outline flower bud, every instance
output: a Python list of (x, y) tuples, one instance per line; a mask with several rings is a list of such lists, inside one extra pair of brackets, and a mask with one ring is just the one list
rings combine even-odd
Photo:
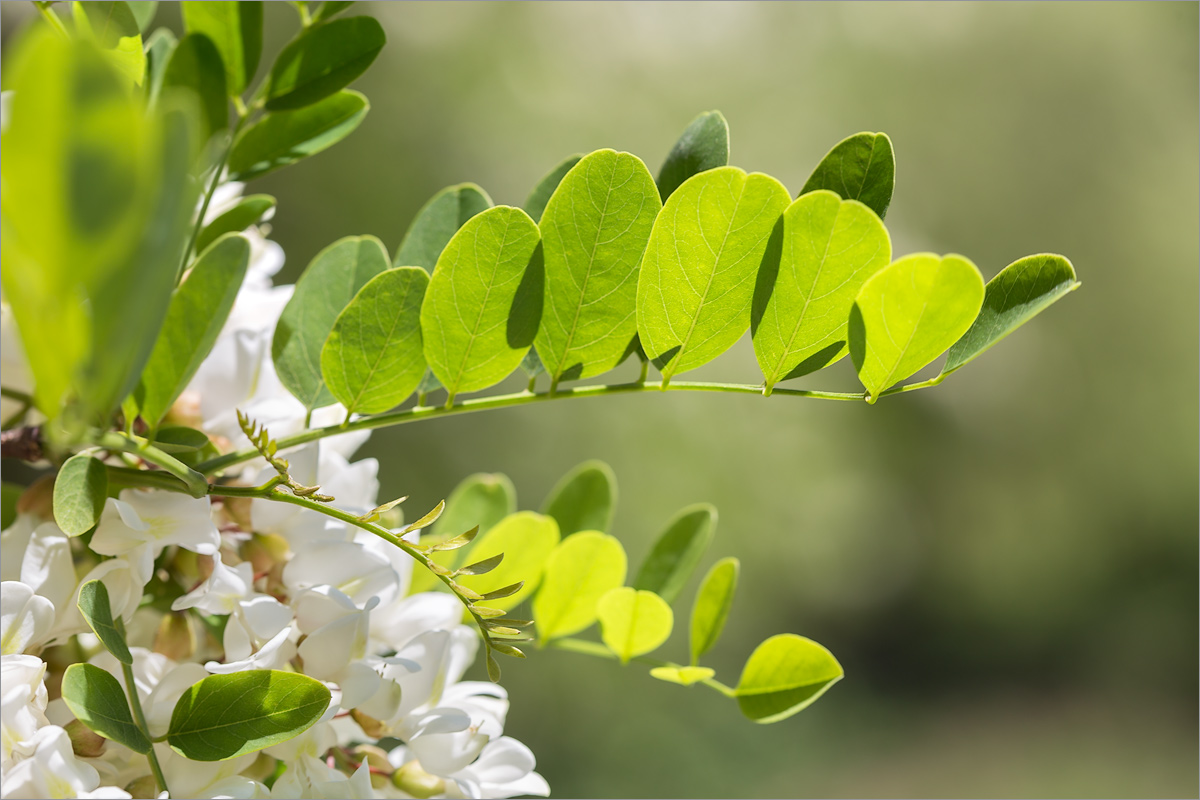
[(159, 794), (157, 782), (153, 775), (146, 775), (137, 779), (126, 785), (125, 791), (129, 793), (132, 798), (144, 800), (152, 800), (158, 797)]
[(413, 760), (404, 765), (392, 775), (392, 782), (395, 787), (405, 792), (418, 800), (426, 800), (435, 795), (443, 793), (446, 788), (444, 780), (423, 770), (417, 761)]
[(76, 719), (66, 725), (65, 730), (70, 740), (74, 754), (79, 757), (90, 758), (98, 757), (103, 754), (107, 740), (89, 729), (80, 721)]
[(164, 615), (156, 634), (153, 647), (154, 652), (159, 653), (177, 662), (183, 662), (190, 659), (196, 651), (197, 639), (187, 614), (175, 612)]
[(373, 739), (378, 739), (383, 737), (389, 735), (390, 731), (386, 725), (381, 721), (367, 715), (356, 708), (351, 710), (350, 715), (353, 720), (360, 726), (366, 736)]

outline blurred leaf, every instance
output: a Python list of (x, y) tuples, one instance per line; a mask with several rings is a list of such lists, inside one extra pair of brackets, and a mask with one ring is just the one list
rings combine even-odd
[(724, 628), (736, 591), (740, 567), (738, 559), (728, 556), (714, 564), (703, 580), (697, 592), (692, 611), (690, 630), (690, 644), (691, 660), (693, 665), (716, 644)]
[(847, 200), (858, 200), (876, 213), (881, 220), (885, 218), (894, 190), (895, 165), (892, 143), (885, 133), (859, 133), (844, 140), (831, 149), (818, 165), (802, 189), (800, 195), (819, 190), (830, 190)]
[(874, 212), (857, 201), (843, 201), (833, 192), (821, 190), (802, 195), (784, 212), (782, 252), (778, 264), (764, 263), (758, 276), (752, 312), (753, 343), (768, 394), (775, 383), (813, 372), (840, 360), (847, 352), (847, 322), (855, 297), (864, 282), (891, 262), (891, 246), (888, 232)]
[(154, 443), (157, 448), (169, 454), (180, 454), (192, 452), (203, 449), (212, 443), (209, 437), (202, 431), (190, 427), (178, 425), (167, 425), (160, 428), (155, 435)]
[(904, 257), (877, 273), (862, 286), (852, 308), (849, 325), (849, 343), (852, 359), (871, 402), (877, 400), (881, 392), (929, 364), (963, 335), (975, 320), (984, 298), (984, 284), (978, 269), (969, 260), (957, 255), (938, 256), (930, 253), (919, 253)]
[(237, 180), (250, 180), (324, 151), (348, 136), (359, 126), (369, 110), (369, 104), (365, 96), (357, 92), (346, 90), (334, 94), (310, 106), (294, 111), (270, 113), (243, 131), (234, 143), (229, 159), (231, 178)]
[(92, 664), (76, 663), (70, 665), (64, 673), (61, 686), (62, 698), (75, 716), (88, 728), (103, 737), (123, 745), (140, 754), (148, 754), (152, 746), (150, 742), (133, 721), (126, 696), (118, 680), (108, 672)]
[(342, 89), (362, 74), (376, 58), (387, 40), (381, 24), (372, 17), (360, 16), (335, 20), (310, 27), (286, 46), (276, 59), (270, 73), (266, 96), (266, 109), (273, 111), (298, 109), (312, 104)]
[(428, 365), (448, 392), (450, 403), (459, 393), (482, 390), (499, 382), (517, 368), (532, 343), (541, 314), (543, 272), (538, 228), (522, 210), (499, 205), (470, 218), (450, 240), (437, 262), (420, 316)]
[(156, 14), (158, 3), (154, 0), (129, 0), (125, 3), (130, 9), (137, 23), (139, 31), (144, 34), (153, 21)]
[(418, 394), (423, 398), (422, 402), (424, 402), (424, 396), (428, 393), (442, 388), (440, 383), (430, 370), (428, 368), (417, 390)]
[(568, 172), (550, 198), (540, 223), (545, 257), (545, 288), (543, 313), (535, 342), (553, 389), (560, 381), (594, 377), (618, 366), (636, 329), (637, 273), (655, 219), (661, 206), (654, 180), (640, 159), (630, 154), (601, 149), (586, 156)]
[(248, 1), (237, 2), (208, 0), (202, 2), (189, 0), (181, 3), (185, 31), (202, 33), (211, 39), (220, 53), (228, 83), (227, 90), (229, 95), (240, 95), (254, 78), (261, 57), (262, 45), (263, 3)]
[(633, 584), (635, 588), (654, 592), (663, 598), (668, 604), (673, 603), (683, 589), (711, 542), (716, 527), (717, 511), (712, 505), (704, 503), (686, 507), (678, 512), (660, 535), (643, 564)]
[(0, 530), (7, 530), (15, 520), (18, 512), (17, 504), (26, 487), (8, 482), (0, 482), (0, 505), (2, 509), (0, 513)]
[(400, 267), (381, 272), (364, 285), (338, 317), (321, 351), (321, 370), (330, 391), (351, 413), (370, 414), (383, 412), (398, 405), (417, 388), (426, 370), (420, 330), (420, 308), (429, 280), (428, 273), (416, 267)]
[(168, 412), (211, 350), (233, 306), (247, 270), (250, 257), (250, 243), (244, 236), (228, 233), (202, 253), (172, 296), (166, 318), (135, 395), (142, 418), (153, 428)]
[(501, 564), (486, 575), (462, 579), (461, 583), (478, 593), (485, 595), (523, 580), (524, 586), (513, 594), (488, 600), (486, 605), (507, 611), (514, 608), (534, 592), (540, 582), (546, 561), (560, 540), (559, 528), (552, 518), (531, 512), (525, 511), (510, 515), (480, 536), (471, 548), (468, 557), (472, 561), (482, 560), (502, 553), (506, 556)]
[(804, 709), (818, 698), (844, 675), (839, 663), (827, 649), (812, 640), (793, 634), (779, 634), (768, 639), (758, 646), (747, 662), (736, 690), (739, 705), (744, 715), (756, 722), (764, 724), (780, 721)]
[(649, 674), (654, 678), (668, 682), (688, 686), (700, 681), (710, 679), (716, 674), (712, 668), (692, 666), (672, 667), (665, 666), (651, 669)]
[(533, 599), (533, 610), (540, 640), (544, 642), (584, 630), (596, 621), (598, 600), (609, 591), (622, 585), (625, 579), (627, 563), (625, 552), (618, 540), (609, 535), (593, 531), (584, 531), (564, 538), (550, 555), (546, 563), (541, 588)]
[(216, 46), (205, 34), (189, 33), (182, 38), (172, 52), (163, 79), (163, 87), (182, 87), (195, 93), (200, 102), (204, 123), (203, 138), (208, 139), (214, 133), (228, 127), (228, 103), (223, 63)]
[(790, 200), (786, 189), (774, 178), (757, 172), (750, 175), (735, 167), (720, 167), (691, 177), (671, 195), (655, 223), (640, 272), (637, 295), (637, 326), (642, 346), (668, 382), (674, 375), (703, 365), (728, 349), (749, 327), (754, 278), (769, 249), (777, 255), (783, 227), (776, 225)]
[(116, 626), (112, 613), (109, 594), (106, 585), (99, 580), (89, 580), (81, 586), (78, 594), (77, 605), (85, 621), (111, 655), (123, 664), (132, 665), (133, 659), (121, 630)]
[(947, 375), (968, 363), (1046, 308), (1079, 286), (1073, 266), (1065, 257), (1052, 254), (1040, 254), (1022, 258), (1008, 266), (986, 284), (983, 304), (971, 328), (950, 348), (942, 374)]
[(420, 210), (410, 225), (397, 251), (394, 262), (395, 266), (419, 266), (432, 273), (441, 253), (454, 235), (470, 218), (492, 207), (492, 201), (482, 189), (474, 184), (467, 183), (448, 187), (435, 194)]
[(158, 28), (147, 40), (145, 47), (147, 61), (146, 66), (146, 78), (145, 83), (146, 89), (147, 105), (152, 107), (157, 103), (161, 90), (171, 55), (177, 45), (177, 40), (174, 34), (167, 28)]
[(98, 0), (72, 3), (73, 16), (79, 34), (91, 37), (100, 47), (104, 55), (117, 70), (133, 84), (141, 86), (145, 77), (146, 61), (139, 23), (128, 2), (105, 2)]
[(551, 197), (567, 173), (583, 158), (583, 154), (576, 154), (566, 158), (552, 169), (547, 175), (543, 177), (530, 193), (523, 205), (524, 209), (534, 221), (540, 223), (542, 216)]
[(281, 314), (272, 343), (272, 355), (277, 373), (283, 385), (309, 409), (326, 405), (336, 400), (323, 382), (320, 366), (321, 350), (340, 313), (369, 280), (390, 267), (383, 245), (377, 238), (369, 236), (351, 236), (340, 239), (317, 254), (296, 283), (294, 293)]
[(669, 638), (673, 625), (673, 615), (669, 604), (654, 592), (623, 587), (611, 590), (601, 597), (597, 605), (597, 615), (601, 625), (601, 639), (618, 656), (622, 663), (628, 663), (631, 658), (653, 651)]
[(673, 147), (660, 169), (657, 182), (661, 199), (664, 203), (674, 191), (690, 177), (704, 171), (728, 165), (730, 152), (728, 123), (721, 112), (715, 110), (700, 114), (690, 123)]
[(85, 452), (73, 456), (64, 463), (54, 480), (53, 509), (55, 521), (59, 528), (69, 536), (78, 536), (95, 527), (104, 508), (107, 495), (107, 470), (104, 463)]
[(239, 233), (262, 220), (276, 205), (275, 197), (263, 194), (245, 196), (237, 204), (214, 219), (203, 228), (197, 238), (195, 248), (196, 252), (202, 252), (221, 235), (228, 233)]
[[(431, 528), (429, 535), (432, 541), (446, 540), (478, 525), (480, 537), (503, 519), (516, 511), (516, 492), (511, 481), (503, 474), (478, 473), (465, 479), (450, 493), (444, 512)], [(429, 591), (441, 584), (429, 570), (413, 570), (410, 593)], [(467, 550), (432, 553), (431, 557), (435, 562), (451, 569), (464, 561)]]
[(593, 530), (607, 533), (610, 529), (617, 499), (617, 489), (616, 478), (610, 466), (599, 460), (590, 460), (577, 465), (558, 481), (543, 503), (541, 512), (556, 519), (562, 536), (568, 536), (582, 530)]
[(319, 23), (331, 18), (352, 6), (354, 2), (322, 2), (313, 18), (313, 23)]
[(71, 428), (108, 423), (107, 415), (129, 393), (149, 355), (165, 313), (195, 196), (186, 179), (192, 151), (190, 119), (174, 108), (147, 113), (140, 98), (131, 97), (107, 63), (91, 45), (57, 37), (40, 27), (19, 44), (4, 73), (12, 88), (12, 118), (3, 135), (3, 288), (14, 314), (34, 377), (38, 407), (53, 420), (72, 402)]
[(309, 728), (323, 715), (331, 700), (330, 690), (318, 680), (301, 674), (274, 670), (250, 670), (236, 673), (212, 675), (203, 679), (184, 692), (173, 709), (167, 741), (176, 752), (194, 761), (223, 761), (292, 739)]

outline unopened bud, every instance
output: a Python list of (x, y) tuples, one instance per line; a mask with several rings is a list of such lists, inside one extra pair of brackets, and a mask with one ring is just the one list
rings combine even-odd
[(196, 650), (197, 644), (196, 634), (186, 613), (173, 612), (165, 615), (160, 623), (154, 641), (153, 650), (177, 662), (182, 662), (191, 659)]
[(73, 752), (76, 756), (90, 758), (98, 757), (103, 754), (107, 740), (89, 729), (80, 721), (76, 719), (66, 725), (65, 730), (71, 742)]
[(158, 797), (158, 785), (153, 775), (147, 775), (133, 781), (125, 786), (125, 791), (129, 793), (132, 798), (144, 800), (152, 800)]
[(277, 534), (270, 533), (266, 534), (255, 534), (241, 546), (241, 557), (251, 563), (255, 574), (269, 573), (276, 565), (286, 560), (290, 550), (287, 540)]
[(408, 762), (392, 775), (392, 782), (395, 787), (405, 792), (418, 800), (424, 800), (444, 792), (446, 788), (444, 780), (423, 770), (416, 760)]
[(38, 479), (23, 492), (17, 502), (17, 511), (22, 514), (32, 514), (43, 520), (53, 520), (53, 497), (54, 475), (47, 475)]
[(361, 761), (365, 761), (371, 769), (379, 770), (388, 775), (392, 774), (393, 768), (388, 759), (388, 753), (378, 746), (366, 744), (360, 744), (352, 749), (351, 752), (355, 757)]
[(390, 732), (389, 728), (381, 721), (371, 717), (362, 712), (357, 709), (353, 709), (350, 713), (351, 718), (355, 721), (369, 738), (378, 739), (388, 735)]

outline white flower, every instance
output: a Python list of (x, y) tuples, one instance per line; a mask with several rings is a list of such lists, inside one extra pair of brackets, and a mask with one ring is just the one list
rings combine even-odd
[(274, 669), (289, 661), (296, 652), (294, 644), (290, 640), (295, 632), (291, 624), (293, 615), (291, 608), (266, 595), (257, 595), (248, 600), (240, 601), (226, 624), (223, 642), (225, 653), (225, 663), (210, 661), (204, 665), (208, 671), (217, 674), (226, 674), (252, 669)]
[(208, 497), (195, 498), (172, 492), (129, 489), (121, 492), (119, 499), (108, 499), (91, 542), (91, 549), (103, 555), (124, 556), (138, 565), (142, 573), (149, 576), (154, 560), (167, 545), (176, 545), (204, 555), (214, 555), (220, 547), (220, 535), (212, 520), (211, 502)]
[(22, 653), (28, 648), (39, 645), (47, 639), (55, 619), (55, 610), (52, 602), (35, 594), (33, 589), (25, 583), (14, 581), (3, 581), (0, 585), (0, 654), (7, 656)]
[(283, 581), (292, 596), (297, 596), (306, 589), (325, 585), (332, 586), (351, 598), (356, 605), (363, 605), (373, 598), (392, 599), (397, 591), (398, 581), (394, 570), (386, 559), (354, 542), (331, 541), (312, 544), (300, 550), (283, 569)]
[(372, 696), (381, 684), (380, 675), (363, 660), (367, 653), (369, 614), (377, 604), (377, 598), (371, 598), (361, 611), (350, 598), (332, 586), (321, 586), (303, 592), (296, 600), (296, 622), (305, 639), (299, 646), (299, 655), (303, 661), (305, 674), (323, 681), (336, 682), (342, 694), (340, 705), (344, 708), (354, 708)]
[(219, 551), (213, 558), (213, 567), (209, 577), (189, 593), (178, 598), (172, 603), (171, 610), (178, 611), (193, 608), (215, 615), (227, 615), (233, 613), (238, 602), (253, 595), (253, 568), (249, 562), (243, 562), (231, 568), (223, 564)]
[[(5, 770), (0, 791), (4, 797), (19, 798), (70, 798), (87, 796), (99, 786), (99, 776), (95, 768), (75, 757), (69, 738), (64, 729), (56, 726), (47, 726), (40, 729), (29, 743), (33, 749), (29, 756)], [(109, 794), (104, 796), (130, 796)]]
[(441, 592), (423, 592), (418, 594), (396, 599), (391, 605), (380, 605), (373, 616), (370, 634), (377, 650), (399, 651), (419, 635), (428, 631), (453, 629), (460, 624), (463, 616), (462, 602), (452, 595)]
[[(6, 772), (14, 759), (28, 756), (36, 747), (35, 736), (38, 730), (49, 723), (45, 714), (47, 706), (47, 692), (43, 682), (46, 665), (40, 658), (27, 655), (4, 655), (0, 660), (0, 764)], [(8, 796), (7, 788), (3, 794)]]
[(369, 768), (365, 761), (359, 767), (352, 776), (348, 777), (312, 756), (305, 754), (297, 761), (290, 763), (288, 769), (272, 788), (270, 797), (282, 800), (288, 798), (312, 798), (316, 800), (344, 800), (364, 798), (369, 799), (377, 796), (371, 786)]
[(78, 583), (68, 536), (51, 520), (38, 525), (29, 540), (21, 562), (21, 582), (27, 584), (38, 594), (50, 600), (61, 614), (69, 602)]
[(83, 579), (75, 589), (70, 599), (58, 613), (55, 627), (51, 635), (52, 641), (59, 641), (71, 635), (87, 632), (89, 628), (77, 606), (79, 591), (82, 585), (93, 580), (99, 580), (105, 585), (114, 617), (121, 617), (126, 624), (130, 623), (141, 602), (145, 586), (150, 581), (152, 564), (147, 565), (141, 562), (132, 562), (125, 558), (111, 558), (97, 564)]
[(534, 771), (535, 759), (528, 747), (511, 737), (502, 737), (487, 744), (475, 762), (452, 776), (453, 782), (447, 785), (447, 796), (454, 798), (506, 798), (523, 795), (548, 796), (550, 789), (544, 778)]
[(165, 743), (155, 744), (155, 750), (173, 797), (202, 799), (211, 798), (234, 798), (241, 800), (267, 796), (266, 787), (257, 781), (239, 774), (252, 765), (257, 755), (253, 753), (224, 761), (214, 762), (199, 762), (190, 760), (176, 753)]

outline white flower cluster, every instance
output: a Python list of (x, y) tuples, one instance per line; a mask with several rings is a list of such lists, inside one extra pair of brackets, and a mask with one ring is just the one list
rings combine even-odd
[[(69, 663), (85, 660), (124, 681), (121, 665), (98, 644), (75, 605), (81, 584), (100, 579), (128, 631), (137, 692), (153, 737), (165, 735), (175, 703), (188, 688), (209, 674), (261, 669), (294, 669), (330, 685), (334, 699), (319, 723), (291, 741), (220, 763), (191, 762), (161, 742), (154, 746), (172, 796), (190, 798), (459, 798), (549, 794), (528, 747), (502, 733), (509, 701), (503, 688), (488, 683), (461, 680), (480, 644), (475, 629), (462, 624), (463, 608), (451, 594), (408, 592), (412, 561), (404, 552), (356, 528), (304, 509), (260, 499), (195, 499), (171, 492), (128, 489), (109, 499), (88, 546), (66, 536), (54, 522), (46, 491), (35, 486), (23, 496), (18, 516), (0, 539), (2, 590), (2, 783), (2, 797), (150, 797), (155, 785), (147, 758), (85, 729), (57, 695), (55, 680)], [(224, 450), (249, 446), (235, 418), (238, 408), (279, 436), (302, 429), (306, 409), (283, 389), (270, 358), (272, 332), (293, 287), (271, 285), (284, 253), (255, 226), (244, 233), (252, 241), (252, 260), (244, 286), (212, 352), (167, 420), (202, 429)], [(285, 453), (295, 479), (335, 496), (338, 507), (356, 514), (377, 506), (376, 460), (347, 461), (368, 433), (332, 438)], [(4, 381), (29, 382), (9, 314), (3, 309)], [(221, 186), (207, 215), (213, 219), (239, 199), (239, 183)], [(275, 473), (261, 461), (242, 470), (242, 483), (259, 485)], [(341, 421), (345, 409), (337, 406), (315, 411), (312, 424)]]

